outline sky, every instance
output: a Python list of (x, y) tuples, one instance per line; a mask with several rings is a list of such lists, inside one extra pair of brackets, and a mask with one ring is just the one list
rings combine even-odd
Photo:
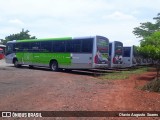
[(160, 0), (0, 0), (0, 39), (5, 39), (5, 37), (14, 34), (19, 33), (22, 29), (30, 31), (29, 34), (38, 38), (43, 38), (66, 37), (77, 37), (92, 36), (99, 35), (107, 37), (111, 41), (119, 41), (123, 42), (124, 46), (139, 45), (140, 38), (138, 38), (132, 33), (134, 28), (140, 26), (140, 23), (147, 22), (156, 22), (152, 20), (160, 11)]

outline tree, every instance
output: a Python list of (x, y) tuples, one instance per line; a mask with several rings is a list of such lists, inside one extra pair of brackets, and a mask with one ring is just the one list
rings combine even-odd
[(157, 21), (154, 23), (149, 22), (141, 23), (139, 24), (142, 24), (138, 27), (135, 27), (133, 31), (133, 35), (134, 33), (138, 38), (142, 38), (143, 40), (144, 37), (148, 37), (149, 36), (153, 33), (160, 30), (160, 13), (158, 13), (157, 17), (152, 18)]
[(138, 47), (138, 51), (141, 56), (145, 58), (150, 58), (154, 61), (154, 65), (156, 66), (157, 75), (156, 76), (156, 81), (153, 81), (146, 86), (148, 87), (144, 86), (148, 89), (150, 89), (154, 91), (159, 91), (160, 93), (160, 81), (159, 77), (160, 67), (160, 13), (158, 13), (157, 17), (152, 18), (157, 21), (154, 23), (149, 22), (143, 23), (139, 23), (142, 24), (138, 27), (134, 28), (134, 30), (133, 32), (137, 37), (142, 38), (140, 42), (140, 47)]
[(24, 31), (24, 29), (21, 29), (23, 30), (19, 33), (10, 35), (4, 38), (6, 39), (4, 40), (3, 41), (4, 46), (8, 41), (17, 40), (31, 39), (36, 39), (36, 37), (35, 36), (31, 36), (29, 33), (29, 30)]
[(139, 24), (142, 24), (138, 27), (135, 27), (133, 33), (138, 37), (142, 38), (140, 42), (140, 46), (138, 50), (139, 50), (139, 54), (145, 58), (152, 58), (152, 59), (157, 61), (159, 58), (159, 54), (158, 52), (160, 48), (160, 13), (158, 13), (157, 17), (152, 18), (157, 21), (154, 23), (149, 22), (141, 23)]
[(154, 33), (150, 36), (148, 38), (147, 36), (144, 40), (146, 41), (141, 42), (141, 47), (140, 45), (139, 51), (141, 54), (142, 55), (146, 57), (147, 58), (153, 58), (151, 59), (155, 61), (155, 63), (157, 70), (157, 79), (158, 79), (160, 67), (160, 31), (158, 31)]

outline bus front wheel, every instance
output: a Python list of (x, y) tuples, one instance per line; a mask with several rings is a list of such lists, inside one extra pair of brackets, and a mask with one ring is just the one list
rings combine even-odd
[(15, 67), (20, 67), (19, 63), (18, 65), (18, 60), (16, 59), (15, 58), (14, 62), (13, 62)]
[(29, 69), (33, 69), (35, 67), (33, 65), (29, 65)]
[(58, 63), (56, 61), (52, 61), (50, 64), (50, 69), (53, 71), (58, 71)]

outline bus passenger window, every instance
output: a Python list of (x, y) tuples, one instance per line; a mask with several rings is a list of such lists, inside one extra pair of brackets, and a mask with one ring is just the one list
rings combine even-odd
[(93, 40), (91, 39), (85, 39), (87, 40), (83, 40), (82, 43), (82, 54), (84, 52), (88, 53), (92, 53), (93, 47)]
[(40, 42), (34, 42), (32, 43), (31, 41), (31, 48), (33, 52), (39, 51), (40, 47)]
[(79, 53), (81, 52), (81, 40), (74, 40), (70, 41), (66, 41), (66, 52)]
[(45, 52), (52, 52), (52, 41), (42, 41), (41, 44), (40, 51)]
[(53, 44), (53, 52), (65, 52), (65, 41), (54, 41)]

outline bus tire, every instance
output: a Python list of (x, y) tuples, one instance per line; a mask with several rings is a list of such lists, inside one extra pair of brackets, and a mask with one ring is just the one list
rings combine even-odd
[(15, 67), (20, 67), (22, 65), (18, 64), (18, 60), (16, 59), (14, 59), (13, 63)]
[(29, 69), (33, 69), (35, 67), (33, 65), (29, 65)]
[(58, 65), (57, 61), (51, 61), (50, 65), (50, 69), (53, 71), (58, 71)]

